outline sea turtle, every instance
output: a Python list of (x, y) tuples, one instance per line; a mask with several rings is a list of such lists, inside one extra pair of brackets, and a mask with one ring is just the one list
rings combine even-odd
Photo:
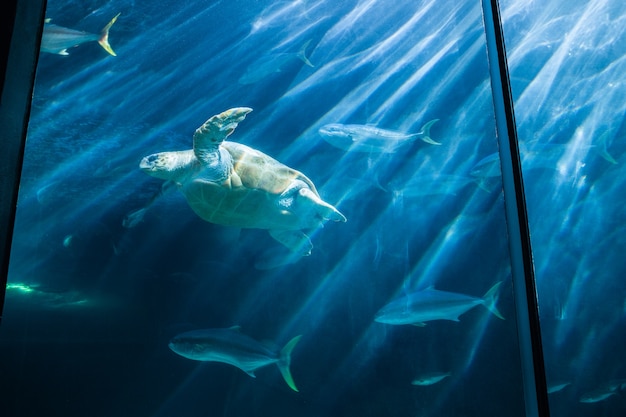
[(346, 217), (334, 207), (321, 199), (312, 181), (300, 172), (288, 167), (267, 155), (245, 145), (225, 140), (252, 109), (244, 106), (227, 110), (210, 118), (196, 130), (193, 136), (193, 150), (157, 153), (144, 157), (140, 163), (140, 169), (152, 176), (173, 182), (184, 195), (190, 207), (201, 218), (212, 223), (243, 228), (267, 229), (273, 238), (291, 250), (304, 256), (310, 254), (312, 247), (311, 241), (301, 230), (320, 227), (326, 220), (346, 222)]

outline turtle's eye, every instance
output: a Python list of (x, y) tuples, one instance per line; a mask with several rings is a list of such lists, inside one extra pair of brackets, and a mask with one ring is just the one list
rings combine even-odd
[(147, 160), (149, 163), (153, 163), (157, 161), (159, 159), (158, 155), (154, 154), (149, 156), (148, 156)]

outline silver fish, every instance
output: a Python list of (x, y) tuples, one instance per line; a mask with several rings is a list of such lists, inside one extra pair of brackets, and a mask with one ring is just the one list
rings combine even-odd
[(291, 353), (293, 349), (300, 340), (301, 335), (295, 337), (288, 342), (279, 352), (264, 345), (239, 331), (239, 326), (229, 328), (223, 329), (205, 329), (186, 332), (176, 336), (169, 342), (169, 348), (177, 354), (190, 360), (221, 362), (235, 366), (254, 378), (256, 369), (272, 364), (276, 364), (288, 386), (298, 392), (290, 371)]
[(579, 402), (584, 403), (593, 403), (603, 401), (613, 396), (626, 391), (626, 379), (619, 379), (617, 380), (612, 380), (607, 382), (598, 388), (584, 394), (580, 397)]
[(410, 384), (417, 386), (427, 386), (435, 384), (441, 381), (452, 374), (448, 373), (450, 372), (445, 373), (441, 372), (434, 372), (430, 373), (427, 373), (420, 375), (413, 380)]
[(481, 298), (475, 297), (463, 294), (436, 290), (432, 287), (406, 295), (387, 304), (376, 315), (374, 321), (394, 325), (410, 324), (418, 326), (425, 326), (426, 321), (443, 320), (459, 321), (459, 316), (476, 306), (482, 305), (499, 318), (505, 320), (496, 306), (502, 282), (498, 282)]
[(567, 381), (562, 381), (564, 382), (559, 381), (548, 385), (547, 389), (547, 393), (549, 394), (554, 393), (561, 391), (571, 384), (571, 382)]
[(430, 128), (440, 119), (435, 119), (426, 123), (418, 133), (408, 134), (390, 130), (382, 129), (369, 125), (347, 124), (329, 124), (325, 125), (319, 129), (320, 135), (330, 144), (340, 149), (355, 152), (388, 153), (395, 152), (398, 148), (419, 138), (426, 143), (434, 145), (441, 145), (430, 137)]
[(44, 25), (41, 42), (40, 51), (62, 55), (69, 55), (66, 48), (74, 47), (87, 42), (97, 41), (101, 46), (106, 51), (112, 56), (116, 56), (108, 41), (109, 31), (111, 27), (116, 21), (120, 14), (118, 13), (102, 30), (99, 34), (95, 34), (68, 28), (52, 24), (47, 21)]

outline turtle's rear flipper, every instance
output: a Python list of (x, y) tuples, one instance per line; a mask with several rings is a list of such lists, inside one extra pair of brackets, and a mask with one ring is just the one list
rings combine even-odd
[(270, 236), (285, 246), (292, 251), (301, 255), (302, 256), (310, 256), (313, 245), (307, 235), (298, 230), (274, 230), (270, 229), (269, 232)]
[(331, 220), (337, 222), (345, 222), (347, 221), (346, 217), (333, 206), (327, 203), (320, 198), (312, 191), (308, 188), (302, 188), (298, 190), (300, 198), (304, 199), (300, 201), (309, 201), (313, 203), (311, 206), (323, 220)]

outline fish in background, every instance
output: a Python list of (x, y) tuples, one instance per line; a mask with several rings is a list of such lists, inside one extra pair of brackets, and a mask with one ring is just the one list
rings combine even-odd
[(90, 33), (64, 27), (49, 23), (51, 19), (46, 19), (41, 40), (40, 51), (50, 53), (61, 55), (69, 55), (67, 49), (73, 47), (89, 42), (96, 41), (107, 52), (113, 56), (117, 56), (108, 42), (109, 31), (112, 26), (120, 15), (119, 12), (101, 31), (99, 34)]
[(348, 124), (328, 124), (321, 127), (319, 132), (326, 142), (342, 150), (353, 152), (390, 153), (396, 152), (401, 147), (412, 142), (417, 139), (432, 145), (441, 145), (441, 143), (434, 141), (431, 137), (430, 128), (440, 119), (433, 119), (422, 126), (421, 130), (417, 133), (409, 134), (396, 131), (383, 129), (370, 125)]
[(292, 351), (300, 340), (301, 335), (294, 337), (279, 351), (263, 344), (240, 332), (240, 326), (235, 326), (230, 328), (220, 329), (209, 329), (195, 330), (179, 334), (170, 341), (169, 348), (177, 354), (190, 360), (220, 362), (235, 366), (255, 378), (254, 372), (260, 368), (272, 364), (276, 364), (288, 386), (294, 391), (298, 391), (290, 371), (291, 355)]
[(612, 145), (614, 138), (609, 131), (606, 131), (597, 139), (598, 146), (595, 148), (599, 156), (600, 156), (607, 161), (612, 164), (618, 164), (617, 160), (610, 154), (608, 149)]
[(411, 382), (412, 385), (419, 386), (426, 386), (433, 385), (439, 382), (451, 375), (451, 372), (431, 372), (429, 373), (425, 373), (418, 376)]
[(567, 386), (571, 385), (571, 381), (556, 381), (556, 382), (548, 384), (547, 391), (548, 394), (559, 392), (566, 388)]
[(302, 61), (306, 65), (313, 68), (314, 66), (306, 55), (306, 50), (312, 40), (308, 40), (297, 52), (288, 52), (269, 54), (263, 56), (248, 66), (245, 73), (238, 80), (239, 84), (248, 85), (256, 83), (270, 76), (283, 71), (288, 64), (298, 59)]
[(131, 228), (135, 227), (143, 221), (148, 209), (160, 198), (165, 195), (175, 191), (177, 186), (174, 181), (165, 181), (157, 191), (153, 194), (149, 200), (143, 207), (134, 210), (130, 212), (125, 215), (122, 221), (122, 226), (125, 228)]
[(484, 296), (480, 298), (458, 293), (437, 290), (432, 287), (408, 294), (392, 301), (379, 310), (375, 317), (376, 322), (394, 325), (402, 325), (409, 324), (417, 326), (425, 326), (426, 321), (441, 320), (459, 321), (459, 316), (477, 306), (482, 305), (498, 318), (505, 320), (496, 306), (502, 281), (499, 281), (489, 289)]
[(580, 397), (579, 402), (584, 403), (594, 403), (603, 401), (615, 395), (626, 392), (626, 379), (620, 379), (616, 380), (612, 380), (605, 383), (596, 389), (595, 389), (584, 394)]
[[(520, 143), (520, 155), (522, 162), (522, 168), (525, 170), (537, 169), (560, 170), (559, 162), (563, 156), (576, 149), (570, 144), (557, 144), (553, 143), (543, 144), (537, 144), (534, 140), (530, 143)], [(485, 157), (476, 163), (472, 169), (471, 175), (480, 178), (485, 178), (501, 176), (501, 168), (500, 164), (499, 153), (496, 152)], [(603, 159), (612, 164), (618, 164), (614, 157), (607, 151), (611, 141), (610, 132), (605, 132), (596, 140), (596, 144), (580, 148), (581, 151), (592, 150)], [(584, 165), (584, 161), (578, 161), (578, 163)]]

